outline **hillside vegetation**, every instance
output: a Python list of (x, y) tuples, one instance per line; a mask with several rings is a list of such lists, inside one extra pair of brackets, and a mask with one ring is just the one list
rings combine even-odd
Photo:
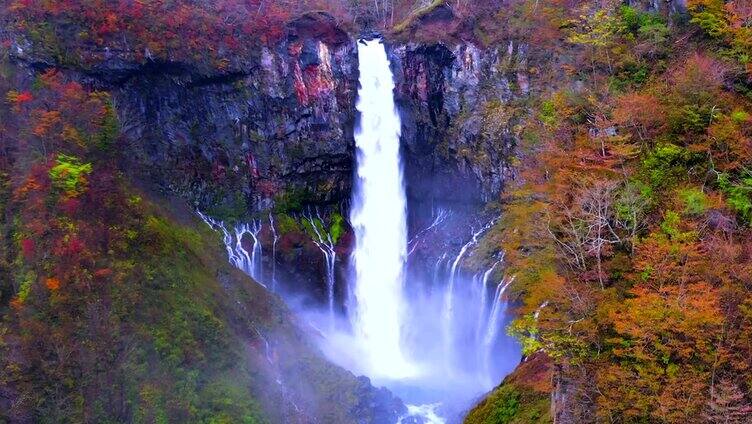
[[(515, 291), (524, 304), (509, 331), (520, 339), (527, 356), (543, 350), (553, 363), (553, 413), (560, 422), (748, 422), (752, 413), (751, 381), (752, 226), (752, 10), (749, 3), (693, 0), (686, 13), (656, 13), (616, 3), (597, 8), (587, 4), (571, 8), (560, 2), (521, 2), (518, 9), (500, 15), (536, 48), (554, 54), (538, 64), (542, 90), (528, 100), (529, 117), (521, 128), (518, 150), (519, 179), (505, 195), (502, 219), (485, 243), (504, 246), (512, 273), (517, 275)], [(510, 412), (510, 393), (515, 393), (515, 381), (507, 381), (488, 398), (500, 406), (479, 405), (467, 422), (505, 423), (530, 421)]]

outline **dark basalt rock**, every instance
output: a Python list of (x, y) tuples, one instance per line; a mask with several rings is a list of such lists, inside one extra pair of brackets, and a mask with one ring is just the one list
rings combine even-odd
[(504, 181), (512, 177), (508, 162), (514, 143), (513, 121), (500, 126), (501, 133), (491, 134), (484, 130), (486, 107), (490, 103), (502, 105), (525, 93), (518, 81), (523, 78), (524, 50), (511, 44), (508, 51), (482, 50), (471, 44), (459, 44), (455, 46), (410, 44), (393, 47), (391, 53), (397, 86), (396, 97), (402, 120), (402, 135), (408, 193), (411, 201), (434, 204), (479, 204), (495, 199), (503, 188)]
[[(130, 167), (191, 200), (200, 209), (221, 218), (258, 213), (273, 208), (295, 214), (311, 209), (338, 210), (346, 217), (353, 185), (355, 152), (353, 133), (357, 118), (356, 101), (358, 81), (357, 41), (353, 38), (343, 39), (338, 30), (314, 28), (309, 18), (294, 24), (286, 40), (273, 48), (261, 49), (249, 74), (211, 79), (155, 72), (137, 75), (115, 90), (117, 107), (129, 145), (132, 161)], [(514, 144), (513, 121), (495, 125), (496, 132), (487, 131), (486, 104), (504, 104), (524, 93), (524, 48), (512, 45), (504, 51), (482, 50), (471, 44), (391, 45), (385, 41), (394, 71), (396, 100), (403, 123), (401, 138), (412, 230), (420, 227), (435, 205), (477, 208), (498, 196), (505, 181), (512, 177), (508, 161)], [(300, 290), (325, 300), (323, 272), (322, 255), (315, 249), (306, 249), (277, 265)], [(269, 251), (271, 239), (265, 238), (264, 250)], [(376, 31), (363, 36), (381, 36)], [(437, 252), (447, 247), (436, 246)]]
[(357, 63), (354, 41), (338, 28), (323, 14), (311, 14), (291, 23), (287, 39), (271, 49), (262, 48), (249, 72), (198, 79), (187, 73), (182, 74), (145, 72), (130, 78), (115, 91), (118, 108), (134, 159), (132, 166), (148, 171), (156, 180), (192, 199), (198, 207), (206, 209), (213, 205), (231, 204), (240, 198), (250, 212), (272, 207), (275, 200), (289, 192), (305, 192), (311, 196), (304, 202), (317, 205), (336, 204), (348, 198), (351, 186), (354, 113), (357, 78)]
[[(240, 199), (251, 213), (269, 208), (290, 193), (304, 193), (303, 206), (335, 207), (347, 204), (351, 193), (354, 168), (353, 130), (356, 123), (357, 69), (356, 41), (327, 26), (315, 27), (310, 16), (292, 24), (288, 38), (274, 48), (261, 50), (248, 72), (197, 78), (179, 67), (150, 66), (127, 78), (115, 91), (118, 108), (130, 145), (134, 168), (145, 170), (167, 187), (192, 199), (203, 210), (213, 205), (231, 205)], [(410, 202), (479, 204), (495, 198), (510, 175), (506, 159), (513, 144), (512, 129), (492, 139), (483, 133), (483, 104), (488, 101), (506, 102), (515, 95), (510, 87), (517, 75), (495, 71), (501, 60), (509, 59), (495, 51), (483, 51), (468, 43), (450, 47), (439, 44), (389, 46), (396, 82), (396, 97), (403, 123), (402, 140)], [(525, 54), (519, 49), (509, 52), (509, 57)], [(378, 33), (370, 32), (363, 37), (380, 37)]]

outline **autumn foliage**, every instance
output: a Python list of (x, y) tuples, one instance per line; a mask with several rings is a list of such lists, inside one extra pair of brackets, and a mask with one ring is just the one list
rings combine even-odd
[[(589, 3), (563, 10), (558, 2), (535, 2), (540, 10), (567, 23), (558, 28), (560, 43), (546, 48), (560, 52), (540, 78), (552, 84), (536, 102), (535, 119), (527, 122), (522, 135), (520, 177), (515, 188), (508, 192), (500, 237), (525, 304), (509, 332), (519, 337), (527, 354), (543, 349), (559, 367), (556, 379), (566, 385), (566, 399), (558, 400), (553, 409), (562, 422), (748, 422), (752, 412), (750, 377), (751, 356), (749, 306), (752, 301), (752, 174), (752, 119), (751, 82), (746, 72), (750, 60), (747, 39), (749, 12), (745, 2), (717, 2), (691, 0), (687, 26), (669, 23), (666, 16), (616, 4), (595, 8)], [(537, 213), (527, 222), (516, 215), (529, 215), (533, 204)], [(560, 69), (577, 82), (561, 78)]]
[[(286, 25), (306, 13), (314, 11), (328, 13), (342, 28), (354, 28), (363, 23), (376, 28), (386, 29), (423, 7), (422, 3), (406, 0), (372, 1), (316, 0), (219, 0), (215, 1), (127, 0), (108, 1), (98, 0), (72, 0), (58, 1), (36, 0), (2, 0), (0, 4), (8, 28), (32, 43), (36, 51), (62, 64), (90, 65), (119, 56), (139, 62), (150, 60), (187, 62), (221, 70), (245, 60), (261, 45), (271, 45), (286, 36)], [(458, 14), (467, 7), (454, 7)]]

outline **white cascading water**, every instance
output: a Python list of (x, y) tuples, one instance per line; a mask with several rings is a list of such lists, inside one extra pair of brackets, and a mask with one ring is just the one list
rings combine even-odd
[(272, 214), (270, 211), (269, 216), (270, 226), (272, 233), (273, 238), (272, 247), (272, 251), (271, 264), (272, 268), (271, 283), (271, 290), (276, 293), (276, 287), (277, 283), (276, 276), (276, 246), (279, 239), (275, 226), (274, 219)]
[(308, 222), (313, 232), (312, 237), (313, 242), (323, 254), (326, 269), (325, 271), (327, 290), (327, 298), (329, 318), (329, 325), (333, 327), (335, 316), (335, 307), (334, 303), (336, 253), (334, 243), (330, 234), (319, 227), (323, 221), (317, 211), (317, 217), (315, 218), (310, 214), (305, 218)]
[[(223, 221), (216, 220), (204, 214), (199, 211), (198, 214), (204, 222), (213, 229), (221, 231), (223, 235), (223, 239), (228, 255), (228, 259), (230, 263), (250, 276), (265, 288), (266, 286), (263, 281), (262, 268), (262, 256), (263, 254), (259, 235), (263, 226), (260, 221), (253, 221), (250, 223), (240, 223), (235, 226), (233, 230), (234, 235), (228, 231)], [(245, 235), (249, 235), (254, 240), (250, 254), (243, 245), (243, 240)]]
[[(259, 282), (263, 281), (261, 261), (262, 255), (262, 248), (259, 238), (259, 234), (262, 228), (260, 221), (252, 221), (250, 224), (246, 223), (237, 224), (234, 228), (236, 244), (235, 250), (238, 262), (236, 266)], [(246, 234), (252, 238), (253, 242), (252, 249), (250, 253), (243, 247), (243, 239)]]
[(478, 314), (476, 328), (476, 340), (480, 340), (480, 336), (485, 319), (487, 304), (487, 300), (488, 282), (497, 265), (503, 260), (503, 255), (502, 258), (497, 261), (487, 270), (483, 274), (481, 281), (481, 286), (479, 289), (479, 299), (480, 306), (478, 309)]
[(478, 231), (473, 233), (471, 240), (466, 243), (460, 250), (451, 267), (447, 288), (444, 300), (444, 307), (442, 312), (443, 332), (443, 336), (445, 352), (444, 353), (448, 368), (447, 371), (452, 371), (452, 363), (456, 360), (454, 349), (456, 331), (454, 330), (455, 312), (454, 289), (455, 281), (458, 276), (458, 268), (461, 262), (470, 248), (477, 244), (480, 236), (492, 226), (493, 220)]
[(497, 338), (500, 325), (499, 321), (501, 316), (505, 313), (506, 303), (504, 296), (507, 289), (514, 281), (514, 276), (510, 278), (502, 280), (498, 285), (493, 300), (493, 305), (489, 316), (487, 330), (482, 344), (483, 352), (483, 363), (485, 370), (484, 375), (489, 379), (491, 375), (491, 360), (494, 344)]
[(387, 378), (403, 378), (415, 372), (402, 348), (402, 329), (404, 306), (403, 286), (405, 261), (407, 254), (407, 233), (406, 200), (400, 156), (400, 136), (401, 126), (392, 95), (394, 84), (386, 51), (380, 40), (360, 40), (358, 44), (360, 79), (357, 108), (360, 113), (360, 125), (355, 134), (357, 153), (357, 179), (350, 220), (355, 232), (356, 240), (353, 258), (355, 272), (354, 295), (356, 303), (352, 316), (353, 330), (365, 357), (365, 366), (369, 375)]

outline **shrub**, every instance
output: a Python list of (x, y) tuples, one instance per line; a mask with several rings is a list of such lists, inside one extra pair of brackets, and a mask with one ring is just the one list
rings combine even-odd
[(332, 239), (333, 244), (337, 244), (338, 241), (344, 232), (345, 221), (341, 214), (334, 212), (330, 218), (330, 228), (329, 233)]
[(673, 211), (666, 211), (663, 221), (660, 226), (662, 231), (673, 239), (677, 238), (681, 235), (679, 227), (681, 220), (679, 214)]
[(293, 188), (275, 196), (275, 212), (283, 214), (302, 210), (305, 204), (311, 199), (312, 195), (310, 191), (306, 188)]
[(280, 235), (283, 235), (291, 233), (300, 233), (301, 229), (297, 221), (291, 216), (287, 214), (282, 213), (276, 215), (275, 218), (277, 230)]
[(705, 212), (707, 208), (708, 201), (707, 197), (703, 191), (697, 188), (692, 187), (692, 188), (683, 189), (679, 191), (679, 195), (684, 205), (684, 214), (691, 215), (699, 215)]
[(699, 26), (709, 35), (715, 38), (722, 37), (727, 33), (729, 26), (725, 16), (724, 0), (691, 0), (689, 6), (689, 8), (692, 18), (690, 22)]
[(691, 152), (685, 148), (669, 143), (659, 145), (649, 153), (642, 163), (642, 167), (648, 178), (653, 189), (671, 186), (681, 179), (686, 176), (689, 168), (699, 161), (698, 153)]
[(752, 172), (747, 171), (743, 177), (737, 182), (732, 182), (731, 177), (727, 174), (721, 174), (718, 179), (720, 188), (727, 196), (727, 203), (731, 209), (735, 211), (744, 221), (748, 225), (752, 225)]
[(76, 157), (63, 154), (59, 154), (56, 161), (56, 165), (51, 168), (49, 174), (51, 180), (54, 187), (62, 191), (68, 197), (76, 197), (85, 192), (88, 186), (87, 176), (92, 172), (92, 165), (89, 163), (83, 163)]

